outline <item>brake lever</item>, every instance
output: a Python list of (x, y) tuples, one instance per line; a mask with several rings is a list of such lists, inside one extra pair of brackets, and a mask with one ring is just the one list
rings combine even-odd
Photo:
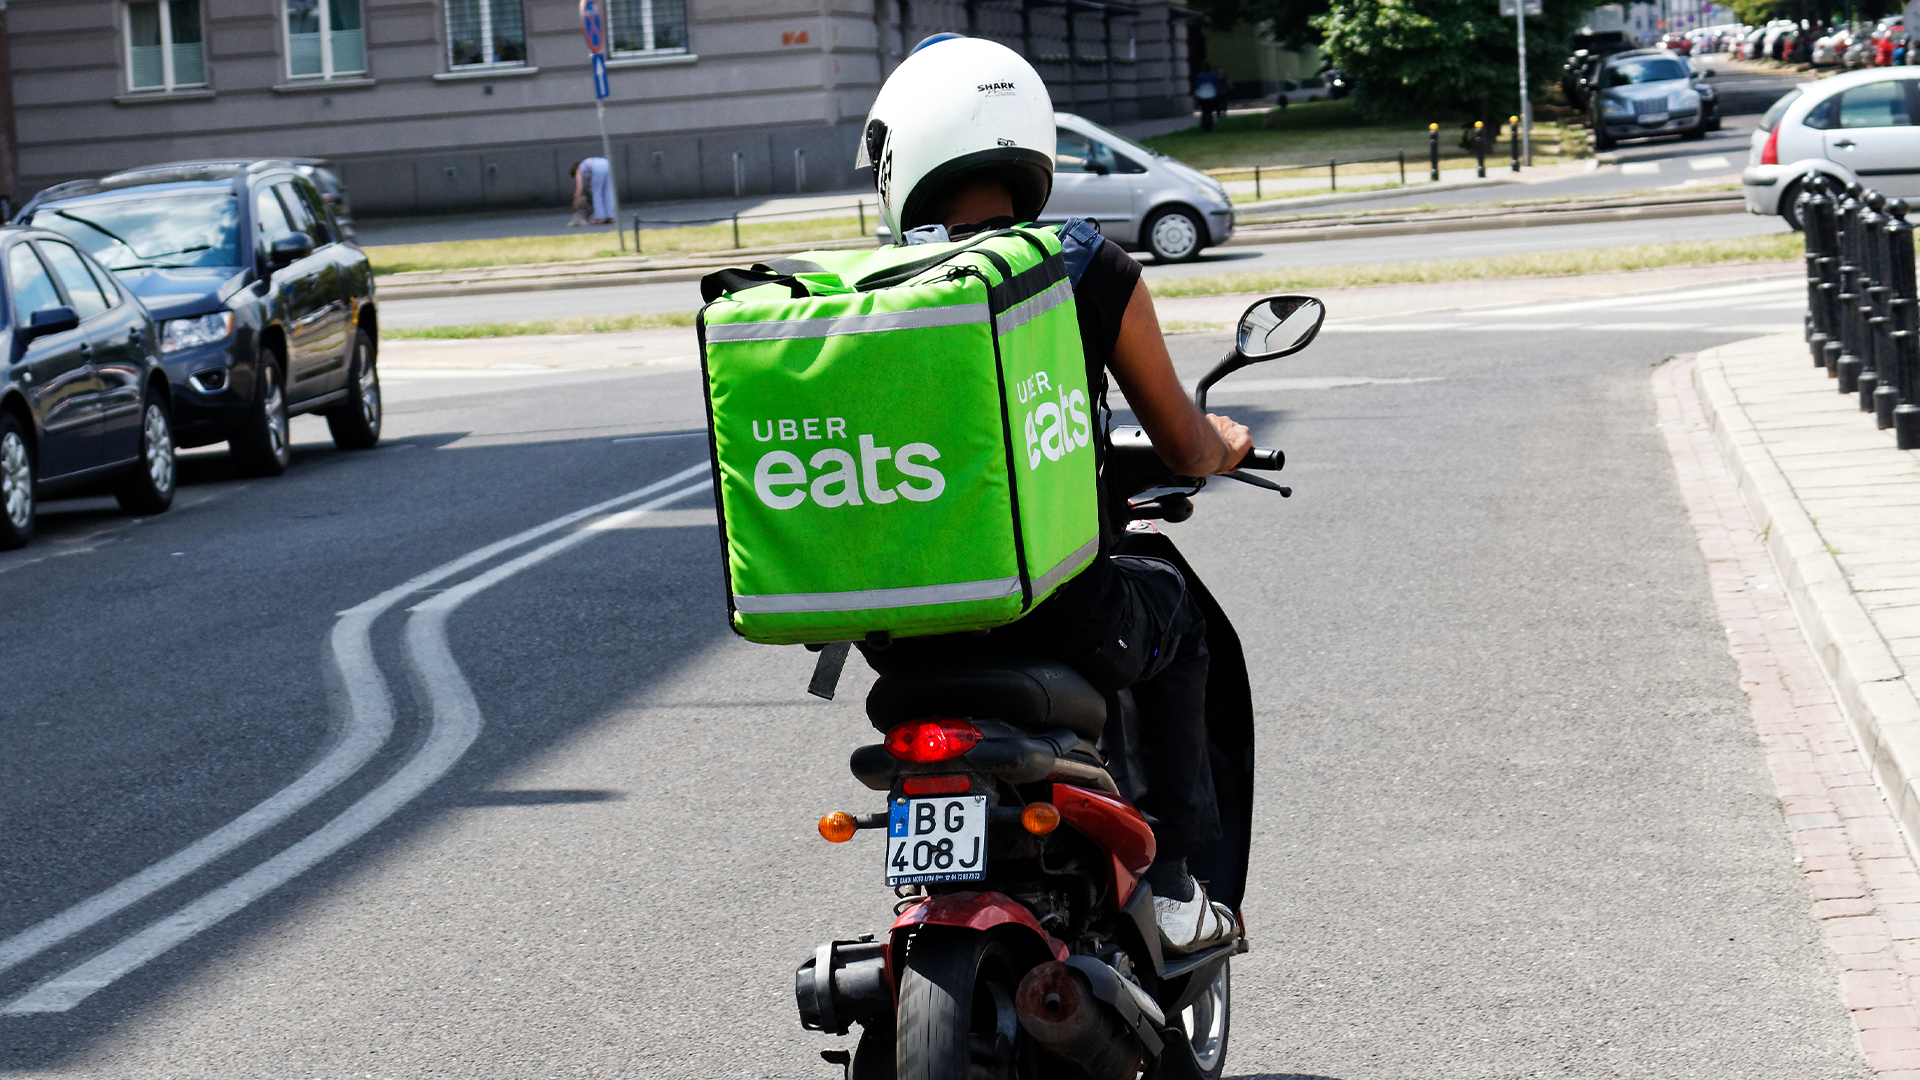
[(1247, 475), (1237, 471), (1218, 474), (1221, 478), (1233, 480), (1254, 486), (1277, 492), (1284, 498), (1291, 498), (1292, 491), (1290, 487), (1278, 485), (1259, 477)]

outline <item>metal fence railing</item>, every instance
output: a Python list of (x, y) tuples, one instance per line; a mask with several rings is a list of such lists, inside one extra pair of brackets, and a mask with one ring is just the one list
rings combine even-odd
[[(1330, 190), (1338, 192), (1338, 168), (1343, 165), (1356, 165), (1392, 162), (1398, 165), (1398, 184), (1407, 185), (1407, 152), (1403, 150), (1390, 155), (1345, 160), (1329, 159), (1324, 163), (1316, 162), (1293, 165), (1263, 165), (1207, 169), (1208, 174), (1223, 182), (1229, 176), (1254, 180), (1256, 200), (1263, 198), (1263, 182), (1265, 178), (1287, 173), (1327, 171)], [(1480, 122), (1475, 122), (1475, 152), (1478, 178), (1485, 178), (1488, 157), (1499, 137), (1499, 123), (1487, 131)], [(1439, 182), (1441, 162), (1439, 140), (1440, 124), (1429, 124), (1429, 182)], [(1519, 117), (1510, 118), (1508, 138), (1512, 172), (1521, 172), (1521, 143)]]
[(1908, 204), (1857, 184), (1843, 187), (1817, 172), (1807, 180), (1796, 207), (1804, 227), (1809, 307), (1805, 330), (1814, 364), (1836, 379), (1839, 393), (1858, 395), (1860, 410), (1873, 413), (1879, 429), (1893, 428), (1899, 449), (1920, 449), (1920, 296), (1917, 292), (1913, 226), (1907, 222)]
[(741, 248), (740, 223), (776, 219), (799, 221), (819, 218), (827, 214), (848, 209), (856, 210), (861, 237), (867, 235), (867, 211), (863, 199), (852, 206), (838, 207), (818, 207), (801, 210), (781, 211), (762, 214), (743, 214), (736, 212), (726, 216), (688, 219), (644, 219), (636, 214), (631, 217), (630, 226), (633, 233), (635, 255), (642, 253), (641, 239), (642, 225), (680, 227), (716, 224), (730, 222), (732, 226), (733, 248)]

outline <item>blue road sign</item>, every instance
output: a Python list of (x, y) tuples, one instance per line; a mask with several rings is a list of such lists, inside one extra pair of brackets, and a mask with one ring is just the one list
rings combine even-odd
[(596, 53), (591, 56), (595, 93), (597, 99), (603, 100), (610, 97), (610, 87), (606, 62), (604, 54)]

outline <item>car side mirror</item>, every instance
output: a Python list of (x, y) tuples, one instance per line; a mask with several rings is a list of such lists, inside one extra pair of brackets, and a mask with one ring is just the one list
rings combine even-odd
[(1327, 310), (1318, 298), (1301, 295), (1283, 295), (1260, 299), (1248, 308), (1238, 324), (1234, 349), (1200, 381), (1196, 391), (1196, 403), (1204, 409), (1208, 389), (1226, 375), (1252, 364), (1276, 359), (1299, 352), (1313, 342), (1322, 326)]
[(1090, 161), (1085, 166), (1085, 171), (1098, 175), (1107, 175), (1111, 172), (1106, 166)]
[(25, 335), (28, 339), (60, 333), (75, 329), (79, 326), (79, 317), (72, 307), (65, 305), (51, 305), (37, 310), (30, 316)]
[(270, 259), (275, 268), (283, 267), (308, 256), (312, 253), (314, 245), (311, 237), (305, 233), (296, 231), (281, 234), (272, 241)]

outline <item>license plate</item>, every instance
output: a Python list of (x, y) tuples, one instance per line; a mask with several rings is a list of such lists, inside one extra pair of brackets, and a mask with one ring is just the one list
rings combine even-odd
[(1641, 114), (1638, 118), (1639, 122), (1646, 125), (1662, 124), (1668, 121), (1670, 113), (1665, 112)]
[(885, 869), (886, 883), (891, 886), (925, 883), (980, 880), (984, 878), (988, 808), (986, 795), (917, 799), (896, 799), (890, 807)]

